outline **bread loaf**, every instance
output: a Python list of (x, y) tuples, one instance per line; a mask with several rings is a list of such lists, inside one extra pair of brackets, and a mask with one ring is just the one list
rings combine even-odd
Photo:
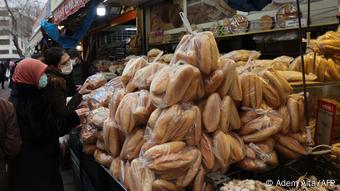
[(225, 78), (224, 74), (222, 70), (217, 70), (213, 72), (204, 80), (205, 94), (207, 96), (211, 95), (211, 94), (217, 90), (222, 83)]
[(160, 173), (175, 169), (181, 169), (179, 168), (188, 169), (193, 164), (195, 160), (199, 157), (200, 153), (197, 149), (187, 149), (179, 153), (175, 153), (167, 155), (164, 155), (150, 162), (147, 166), (152, 170), (157, 173)]
[(174, 105), (167, 109), (165, 109), (159, 117), (151, 134), (152, 141), (159, 144), (164, 143), (170, 141), (179, 141), (184, 140), (190, 128), (195, 125), (195, 113), (192, 106), (185, 105)]
[(165, 65), (158, 62), (156, 63), (150, 64), (142, 68), (137, 71), (136, 72), (133, 78), (132, 82), (135, 87), (139, 89), (149, 89), (150, 86), (155, 74)]
[(231, 135), (230, 134), (226, 134), (227, 139), (230, 146), (230, 148), (231, 152), (230, 157), (233, 162), (237, 162), (242, 160), (245, 156), (244, 149), (244, 145), (243, 141), (239, 136), (235, 134)]
[(237, 75), (236, 68), (236, 64), (233, 60), (227, 59), (224, 58), (223, 60), (221, 57), (220, 61), (219, 68), (220, 69), (222, 70), (225, 77), (223, 80), (222, 84), (220, 86), (217, 91), (219, 93), (220, 97), (223, 97), (227, 95), (227, 94), (231, 89)]
[(103, 165), (107, 167), (110, 167), (113, 160), (112, 156), (98, 149), (97, 148), (94, 152), (94, 157), (95, 159), (98, 163)]
[(176, 153), (180, 151), (184, 148), (186, 144), (183, 142), (179, 141), (175, 141), (173, 142), (165, 143), (163, 144), (154, 146), (149, 149), (144, 153), (143, 157), (144, 157), (149, 160), (153, 160), (159, 157), (167, 155), (174, 153)]
[(124, 143), (120, 154), (120, 158), (123, 160), (127, 160), (130, 161), (139, 156), (139, 153), (143, 144), (144, 144), (144, 130), (142, 129), (136, 129), (136, 130), (131, 133), (131, 134), (127, 136)]
[(275, 150), (279, 153), (285, 157), (289, 159), (296, 160), (300, 158), (301, 156), (300, 154), (293, 151), (282, 145), (278, 143), (276, 144), (275, 145)]
[(282, 134), (286, 134), (289, 133), (290, 129), (290, 117), (287, 106), (281, 106), (277, 111), (279, 112), (283, 120), (282, 123), (282, 128), (281, 132)]
[(230, 96), (227, 96), (223, 98), (221, 105), (221, 110), (219, 126), (220, 130), (221, 130), (225, 133), (227, 133), (231, 130), (236, 130), (240, 128), (241, 127), (241, 123), (240, 118), (238, 114), (238, 112), (233, 100), (232, 100)]
[(200, 166), (201, 166), (201, 162), (202, 158), (200, 151), (196, 150), (197, 151), (196, 158), (195, 158), (193, 163), (191, 167), (190, 167), (185, 175), (178, 177), (177, 182), (176, 180), (176, 185), (183, 188), (186, 187), (192, 182), (196, 175), (198, 171)]
[(109, 118), (104, 122), (103, 132), (104, 136), (104, 140), (105, 150), (109, 153), (114, 157), (116, 157), (119, 155), (121, 146), (119, 140), (119, 130), (113, 125), (115, 125), (114, 121)]
[(208, 98), (203, 111), (203, 123), (205, 127), (208, 132), (214, 132), (218, 127), (220, 121), (221, 113), (220, 115), (221, 109), (221, 99), (217, 93), (214, 93)]
[(200, 109), (196, 106), (193, 106), (192, 109), (194, 112), (195, 117), (194, 119), (194, 123), (189, 129), (186, 138), (186, 142), (187, 140), (188, 145), (193, 146), (199, 145), (202, 133), (201, 120), (202, 120), (201, 113)]
[(110, 172), (113, 177), (117, 179), (119, 178), (119, 174), (120, 170), (121, 159), (119, 157), (115, 157), (117, 158), (114, 158), (111, 164), (110, 168)]
[[(146, 66), (147, 65), (147, 61), (144, 58), (140, 57), (139, 58), (133, 59), (130, 60), (126, 65), (123, 71), (121, 78), (122, 84), (123, 82), (124, 87), (126, 87), (126, 91), (128, 92), (132, 92), (135, 88), (136, 87), (132, 85), (132, 81), (135, 74), (138, 70)], [(131, 80), (131, 83), (129, 87), (128, 86), (129, 82), (130, 83)]]
[(214, 133), (213, 142), (213, 151), (215, 156), (217, 160), (220, 164), (222, 168), (228, 168), (230, 159), (231, 150), (230, 145), (225, 134), (221, 131), (217, 131)]
[(195, 191), (202, 191), (205, 187), (205, 177), (206, 173), (205, 169), (201, 166), (198, 171), (197, 176), (196, 176), (194, 181), (192, 190)]
[(199, 149), (202, 155), (203, 164), (206, 169), (210, 170), (214, 167), (215, 163), (215, 157), (213, 151), (213, 146), (212, 141), (210, 136), (204, 133), (202, 135), (201, 141), (199, 147)]
[(275, 140), (280, 144), (283, 145), (289, 149), (293, 151), (302, 155), (306, 155), (307, 153), (306, 148), (301, 145), (297, 140), (289, 136), (286, 136), (278, 134), (278, 135), (275, 136)]
[(242, 92), (241, 81), (239, 75), (236, 75), (236, 76), (228, 92), (228, 96), (229, 94), (231, 98), (235, 101), (242, 101)]
[(131, 162), (130, 173), (129, 184), (130, 190), (139, 191), (152, 191), (153, 183), (155, 179), (155, 176), (153, 172), (149, 169), (144, 167), (143, 162), (139, 159), (135, 159)]
[(172, 183), (168, 181), (160, 179), (156, 180), (155, 180), (152, 185), (152, 191), (178, 191), (178, 190), (175, 184)]

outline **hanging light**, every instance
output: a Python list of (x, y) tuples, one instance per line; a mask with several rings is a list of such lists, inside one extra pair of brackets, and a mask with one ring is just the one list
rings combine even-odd
[(96, 10), (98, 16), (105, 16), (106, 14), (106, 9), (103, 3), (99, 3)]

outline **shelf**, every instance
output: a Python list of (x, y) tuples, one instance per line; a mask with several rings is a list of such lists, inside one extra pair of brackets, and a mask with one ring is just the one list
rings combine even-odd
[[(272, 33), (286, 31), (298, 30), (298, 27), (293, 27), (291, 28), (275, 28), (271, 30), (255, 31), (248, 32), (235, 34), (230, 34), (222, 36), (215, 37), (216, 41), (225, 40), (230, 38), (242, 36), (259, 34)], [(149, 44), (149, 46), (154, 47), (168, 46), (173, 45), (179, 43), (180, 38), (178, 41), (175, 41), (158, 44)], [(337, 25), (339, 24), (336, 22), (331, 22), (329, 23), (325, 23), (321, 24), (311, 25), (310, 28), (315, 28), (328, 26)], [(301, 28), (303, 29), (307, 29), (307, 26), (305, 26)]]
[(127, 191), (127, 189), (123, 186), (125, 185), (122, 185), (120, 181), (119, 181), (111, 175), (110, 171), (109, 170), (109, 169), (102, 165), (99, 165), (112, 177), (113, 181), (115, 181), (121, 188), (121, 190)]

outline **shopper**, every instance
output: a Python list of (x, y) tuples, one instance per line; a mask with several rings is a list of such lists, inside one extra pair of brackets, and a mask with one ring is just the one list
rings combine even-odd
[(28, 58), (21, 61), (17, 66), (13, 75), (14, 87), (9, 100), (15, 105), (17, 118), (23, 141), (21, 151), (18, 156), (9, 161), (8, 169), (9, 171), (9, 187), (11, 191), (21, 191), (25, 190), (44, 191), (63, 191), (63, 185), (59, 169), (59, 145), (58, 138), (62, 136), (78, 125), (80, 121), (79, 117), (75, 111), (71, 112), (63, 117), (56, 117), (52, 110), (48, 95), (44, 94), (43, 88), (48, 84), (46, 73), (47, 65), (38, 60)]
[(0, 186), (1, 184), (0, 190), (3, 191), (8, 191), (7, 178), (6, 165), (6, 161), (13, 157), (19, 152), (21, 145), (21, 141), (19, 129), (17, 125), (16, 116), (15, 111), (13, 105), (9, 102), (1, 98), (0, 99), (0, 154)]
[(70, 56), (70, 62), (71, 62), (73, 66), (73, 70), (71, 74), (75, 85), (81, 85), (83, 84), (85, 79), (84, 78), (84, 74), (83, 67), (84, 63), (79, 52), (75, 49), (71, 49), (67, 52)]
[(53, 47), (48, 50), (44, 61), (48, 66), (46, 73), (48, 77), (48, 85), (45, 90), (46, 95), (47, 95), (52, 106), (52, 109), (55, 115), (63, 117), (66, 116), (73, 112), (79, 105), (82, 100), (82, 95), (86, 94), (90, 92), (85, 85), (82, 87), (80, 87), (78, 92), (74, 94), (70, 101), (66, 105), (66, 99), (68, 95), (67, 92), (67, 77), (72, 71), (73, 66), (69, 61), (70, 57), (63, 48)]
[(5, 89), (5, 86), (4, 86), (6, 79), (6, 75), (5, 77), (6, 72), (6, 68), (5, 63), (1, 62), (0, 63), (0, 80), (1, 88), (4, 89)]

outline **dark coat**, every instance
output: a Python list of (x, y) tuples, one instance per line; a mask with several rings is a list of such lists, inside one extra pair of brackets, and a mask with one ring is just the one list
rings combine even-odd
[(72, 98), (68, 103), (66, 106), (66, 99), (68, 95), (67, 88), (67, 77), (65, 76), (56, 69), (53, 67), (49, 66), (46, 72), (46, 73), (48, 77), (48, 84), (44, 91), (48, 98), (52, 106), (52, 110), (56, 116), (58, 116), (63, 117), (68, 115), (76, 110), (82, 100), (82, 95), (78, 94), (80, 93), (75, 93)]
[(64, 117), (57, 117), (52, 111), (52, 107), (47, 96), (43, 92), (43, 91), (33, 86), (21, 84), (15, 84), (9, 100), (15, 105), (17, 118), (23, 142), (21, 152), (13, 159), (8, 162), (9, 180), (9, 186), (11, 191), (21, 191), (25, 190), (44, 191), (63, 191), (63, 185), (59, 169), (59, 156), (60, 152), (59, 147), (59, 137), (64, 135), (80, 123), (79, 118), (75, 112), (70, 113)]
[(14, 111), (14, 106), (9, 102), (1, 98), (0, 99), (0, 186), (1, 184), (0, 191), (8, 190), (7, 189), (7, 175), (5, 166), (6, 164), (6, 160), (10, 159), (10, 158), (15, 156), (20, 150), (21, 144), (20, 132), (17, 124), (15, 110)]

